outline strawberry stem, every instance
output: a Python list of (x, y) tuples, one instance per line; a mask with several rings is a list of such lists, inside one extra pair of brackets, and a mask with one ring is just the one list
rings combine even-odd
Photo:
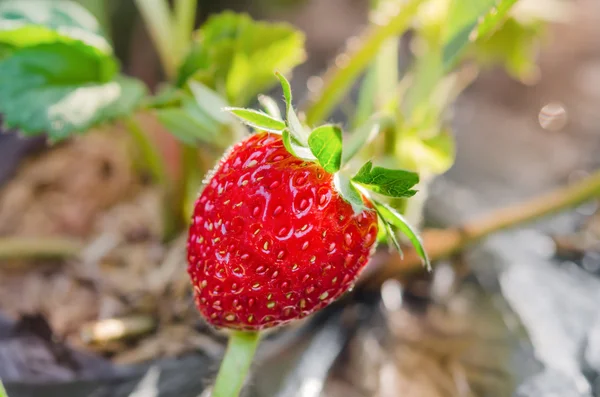
[(240, 393), (252, 361), (260, 338), (260, 333), (256, 332), (234, 331), (230, 337), (227, 349), (219, 370), (211, 396), (214, 397), (237, 397)]

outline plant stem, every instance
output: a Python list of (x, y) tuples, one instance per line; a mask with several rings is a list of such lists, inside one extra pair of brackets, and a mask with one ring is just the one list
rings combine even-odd
[(227, 349), (219, 370), (212, 393), (212, 397), (238, 397), (243, 385), (259, 342), (259, 332), (253, 332), (234, 331), (230, 337)]
[(76, 240), (67, 238), (27, 237), (5, 237), (0, 239), (0, 259), (4, 260), (11, 259), (57, 259), (77, 256), (83, 247), (82, 243)]
[(176, 50), (178, 49), (174, 45), (174, 39), (172, 17), (168, 2), (165, 0), (134, 0), (155, 45), (165, 73), (169, 80), (175, 78), (178, 61)]
[[(421, 236), (428, 255), (432, 261), (442, 259), (461, 251), (466, 247), (494, 233), (521, 225), (577, 206), (596, 197), (600, 197), (600, 169), (588, 177), (569, 186), (557, 189), (551, 192), (517, 204), (500, 209), (488, 215), (459, 227), (442, 230), (438, 229), (425, 230)], [(412, 248), (407, 248), (404, 252), (404, 256), (402, 260), (399, 255), (393, 255), (385, 260), (384, 268), (369, 278), (366, 282), (371, 283), (380, 283), (390, 278), (422, 269), (420, 258)]]
[(152, 140), (148, 136), (144, 131), (134, 116), (130, 116), (123, 119), (124, 124), (135, 142), (136, 148), (139, 152), (143, 160), (145, 168), (146, 166), (151, 174), (154, 181), (158, 184), (165, 185), (168, 181), (166, 167), (163, 157)]
[(347, 53), (339, 55), (335, 64), (325, 73), (323, 88), (317, 92), (310, 98), (306, 112), (306, 120), (309, 125), (315, 124), (327, 117), (339, 101), (347, 92), (358, 76), (372, 61), (381, 47), (388, 39), (401, 34), (408, 29), (411, 20), (424, 0), (408, 0), (397, 13), (393, 15), (384, 23), (372, 25), (361, 38), (357, 39), (358, 44), (357, 48), (349, 48)]
[(177, 46), (178, 61), (182, 59), (186, 55), (185, 52), (189, 45), (194, 27), (196, 16), (197, 0), (175, 0), (174, 12), (173, 38), (174, 42), (173, 45)]

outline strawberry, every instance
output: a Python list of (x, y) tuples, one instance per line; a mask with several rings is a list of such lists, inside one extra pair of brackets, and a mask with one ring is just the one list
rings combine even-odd
[(195, 300), (199, 310), (208, 322), (214, 326), (253, 331), (276, 326), (304, 317), (326, 306), (349, 290), (370, 258), (378, 238), (380, 221), (385, 228), (382, 233), (401, 249), (394, 232), (401, 231), (411, 241), (427, 265), (428, 261), (417, 234), (397, 211), (372, 195), (399, 198), (412, 196), (419, 177), (414, 172), (381, 168), (368, 162), (349, 180), (341, 166), (363, 147), (374, 125), (368, 125), (359, 132), (355, 132), (349, 146), (342, 146), (342, 131), (335, 125), (323, 125), (310, 131), (301, 123), (292, 106), (292, 96), (289, 82), (279, 74), (285, 99), (287, 121), (282, 121), (278, 110), (266, 105), (269, 114), (250, 109), (228, 108), (231, 113), (259, 132), (232, 147), (205, 182), (203, 190), (195, 205), (188, 241), (188, 271), (194, 287)]
[(335, 189), (332, 174), (315, 162), (302, 160), (286, 150), (281, 135), (261, 131), (237, 144), (227, 153), (208, 180), (195, 205), (188, 241), (188, 271), (193, 283), (197, 307), (208, 322), (214, 326), (248, 330), (256, 330), (276, 326), (308, 315), (328, 305), (351, 287), (366, 264), (374, 248), (378, 232), (377, 214), (370, 202), (363, 197), (364, 208), (357, 212)]

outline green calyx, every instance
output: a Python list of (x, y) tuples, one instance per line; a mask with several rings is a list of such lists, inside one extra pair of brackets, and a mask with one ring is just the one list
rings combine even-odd
[(264, 111), (250, 109), (229, 107), (225, 109), (238, 118), (243, 123), (259, 131), (281, 134), (286, 151), (303, 160), (316, 162), (327, 172), (333, 175), (334, 187), (339, 193), (353, 208), (356, 214), (366, 209), (362, 196), (367, 197), (374, 205), (380, 219), (385, 227), (386, 234), (396, 248), (402, 253), (396, 233), (401, 232), (415, 247), (422, 259), (425, 266), (430, 269), (429, 261), (417, 233), (396, 210), (379, 200), (378, 195), (382, 198), (410, 198), (418, 192), (413, 189), (420, 179), (417, 173), (405, 170), (388, 169), (376, 166), (370, 161), (364, 164), (357, 173), (351, 175), (347, 166), (352, 159), (371, 139), (379, 130), (379, 119), (374, 117), (353, 133), (347, 144), (344, 144), (342, 130), (339, 126), (331, 124), (322, 125), (312, 129), (303, 124), (293, 107), (290, 83), (282, 74), (276, 73), (281, 83), (285, 104), (285, 118), (282, 117), (278, 107), (270, 97), (262, 96), (258, 99)]

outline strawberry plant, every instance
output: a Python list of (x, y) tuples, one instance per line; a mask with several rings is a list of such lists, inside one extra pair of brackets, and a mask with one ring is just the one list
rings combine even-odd
[[(286, 75), (305, 58), (303, 34), (287, 24), (255, 21), (246, 15), (227, 12), (212, 16), (194, 32), (196, 1), (175, 0), (173, 10), (165, 0), (139, 0), (135, 1), (159, 54), (166, 81), (154, 95), (137, 79), (122, 75), (108, 38), (91, 12), (69, 0), (10, 0), (0, 3), (0, 109), (6, 127), (16, 129), (24, 136), (45, 135), (54, 143), (118, 121), (131, 133), (132, 147), (155, 182), (163, 188), (166, 212), (165, 241), (178, 232), (188, 233), (188, 268), (198, 309), (207, 322), (215, 327), (231, 329), (230, 343), (212, 393), (217, 397), (234, 397), (240, 391), (262, 331), (308, 316), (328, 305), (352, 288), (379, 244), (406, 250), (430, 270), (429, 258), (417, 231), (429, 181), (452, 166), (455, 154), (454, 141), (445, 114), (452, 101), (474, 78), (473, 65), (501, 64), (515, 77), (529, 82), (534, 76), (533, 50), (541, 29), (542, 18), (521, 18), (513, 0), (476, 0), (467, 8), (462, 0), (373, 0), (371, 22), (365, 33), (351, 41), (297, 111)], [(159, 149), (137, 120), (139, 113), (151, 113), (179, 142), (183, 177), (178, 182), (169, 176)], [(585, 186), (552, 202), (553, 206), (510, 221), (514, 224), (582, 201), (599, 191), (597, 179), (590, 179)], [(346, 116), (346, 128), (326, 122), (354, 85), (359, 85), (359, 96)], [(413, 49), (407, 67), (399, 74), (399, 40), (411, 29)], [(212, 171), (203, 170), (198, 160), (200, 146), (224, 153)], [(507, 222), (495, 222), (468, 235), (472, 240), (505, 226)], [(437, 258), (461, 247), (444, 242), (430, 250)], [(280, 82), (285, 106), (263, 93)], [(256, 103), (262, 110), (247, 107)]]

